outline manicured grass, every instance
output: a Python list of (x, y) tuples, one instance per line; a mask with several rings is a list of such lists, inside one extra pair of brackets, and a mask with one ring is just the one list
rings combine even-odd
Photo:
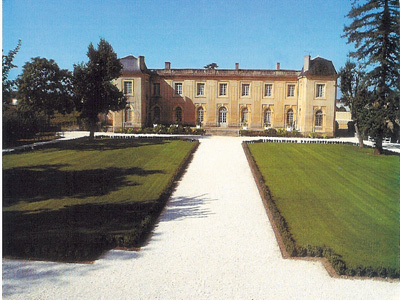
[(278, 208), (287, 222), (297, 244), (304, 247), (308, 245), (329, 247), (339, 254), (349, 267), (356, 268), (358, 265), (399, 269), (399, 157), (395, 155), (387, 155), (375, 156), (372, 149), (361, 149), (348, 145), (290, 144), (266, 143), (248, 144), (251, 151)]
[(3, 254), (10, 256), (58, 260), (87, 260), (95, 258), (106, 250), (115, 246), (134, 247), (139, 246), (143, 239), (143, 234), (158, 215), (166, 199), (162, 199), (168, 192), (180, 166), (196, 144), (187, 141), (149, 140), (113, 140), (107, 139), (91, 141), (83, 140), (61, 142), (33, 152), (7, 155), (3, 155)]

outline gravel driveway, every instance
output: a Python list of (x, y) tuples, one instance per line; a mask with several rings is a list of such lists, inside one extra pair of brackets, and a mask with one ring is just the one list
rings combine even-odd
[(85, 265), (3, 260), (3, 297), (11, 299), (398, 299), (400, 292), (399, 282), (393, 283), (374, 280), (355, 280), (331, 278), (319, 262), (283, 260), (242, 149), (240, 138), (222, 137), (203, 138), (189, 167), (161, 218), (148, 244), (138, 252), (112, 251), (91, 265)]

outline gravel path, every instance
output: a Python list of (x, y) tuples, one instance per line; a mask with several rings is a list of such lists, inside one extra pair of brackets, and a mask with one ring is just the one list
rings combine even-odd
[(92, 265), (63, 264), (44, 262), (27, 262), (3, 259), (3, 297), (11, 299), (398, 299), (400, 292), (400, 284), (371, 280), (351, 280), (331, 278), (319, 262), (283, 260), (242, 149), (241, 138), (213, 137), (203, 139), (189, 167), (161, 218), (149, 243), (138, 252), (112, 251)]

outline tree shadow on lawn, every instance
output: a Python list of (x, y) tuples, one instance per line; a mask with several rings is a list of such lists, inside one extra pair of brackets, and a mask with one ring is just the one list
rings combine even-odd
[(125, 247), (138, 247), (145, 230), (144, 222), (149, 215), (155, 214), (157, 201), (149, 201), (126, 204), (110, 204), (102, 205), (96, 204), (76, 205), (57, 210), (33, 212), (9, 211), (3, 212), (3, 255), (8, 257), (69, 262), (78, 262), (93, 261), (97, 259), (107, 251), (118, 246)]
[(40, 165), (25, 167), (19, 167), (3, 170), (3, 207), (9, 207), (21, 201), (30, 202), (41, 201), (51, 199), (60, 199), (66, 197), (85, 198), (85, 197), (105, 195), (122, 187), (137, 185), (127, 180), (127, 176), (133, 175), (144, 176), (164, 172), (160, 170), (145, 170), (141, 168), (113, 168), (99, 169), (77, 170), (64, 170), (60, 169), (69, 165), (57, 164), (59, 165)]

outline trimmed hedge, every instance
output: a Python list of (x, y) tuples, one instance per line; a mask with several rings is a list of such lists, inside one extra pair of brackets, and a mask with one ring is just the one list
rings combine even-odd
[(240, 130), (239, 132), (240, 136), (249, 136), (253, 137), (257, 136), (270, 137), (304, 137), (301, 133), (295, 130), (292, 131), (288, 131), (284, 129), (278, 129), (270, 128), (263, 131), (249, 130)]
[(281, 240), (285, 248), (280, 250), (288, 252), (286, 253), (291, 257), (323, 257), (327, 259), (337, 274), (341, 275), (367, 277), (400, 278), (400, 271), (392, 268), (386, 268), (381, 266), (375, 269), (370, 266), (359, 266), (354, 269), (354, 268), (349, 267), (339, 254), (335, 253), (332, 249), (325, 246), (317, 246), (307, 245), (305, 248), (297, 244), (290, 231), (289, 225), (282, 215), (275, 202), (268, 187), (266, 185), (263, 177), (248, 147), (247, 142), (243, 142), (242, 145), (250, 166), (265, 207), (268, 210), (272, 217), (271, 223), (273, 222), (278, 231), (277, 233), (277, 238)]

